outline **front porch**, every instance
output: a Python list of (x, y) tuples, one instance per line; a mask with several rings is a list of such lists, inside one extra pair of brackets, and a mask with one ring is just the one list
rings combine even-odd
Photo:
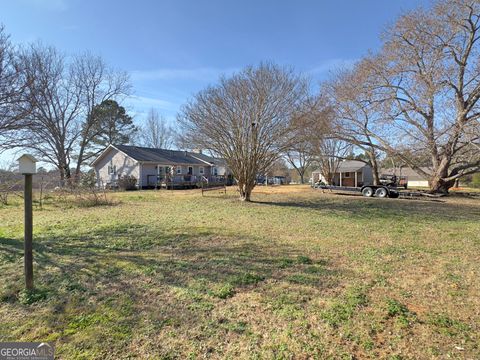
[(222, 186), (226, 184), (226, 176), (203, 176), (185, 174), (187, 175), (147, 175), (147, 183), (143, 185), (139, 185), (139, 188), (144, 189), (187, 189), (208, 187), (215, 186)]
[(352, 172), (341, 172), (335, 173), (334, 177), (333, 178), (332, 185), (339, 186), (354, 187), (358, 187), (363, 186), (364, 182), (363, 176), (363, 172), (361, 171), (356, 171)]

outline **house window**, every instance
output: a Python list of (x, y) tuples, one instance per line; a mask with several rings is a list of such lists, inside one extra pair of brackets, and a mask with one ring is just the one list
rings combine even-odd
[(199, 169), (199, 174), (202, 175), (204, 174), (204, 168), (202, 165)]
[(116, 170), (116, 165), (109, 165), (108, 168), (108, 174), (113, 175), (115, 175), (117, 171)]
[(193, 173), (193, 167), (189, 166), (188, 169), (188, 175), (192, 175)]
[(180, 166), (178, 166), (176, 170), (177, 175), (178, 174), (182, 174), (182, 167)]
[(214, 166), (213, 171), (214, 176), (218, 176), (218, 169), (215, 167)]
[(165, 173), (167, 174), (171, 174), (171, 168), (167, 166), (166, 168), (165, 166)]
[(350, 178), (351, 174), (350, 176), (350, 172), (345, 172), (343, 177), (346, 178)]

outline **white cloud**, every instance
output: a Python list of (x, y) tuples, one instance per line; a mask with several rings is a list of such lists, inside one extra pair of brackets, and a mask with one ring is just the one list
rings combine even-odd
[(126, 103), (134, 107), (135, 109), (142, 110), (153, 107), (162, 110), (167, 110), (171, 111), (176, 109), (178, 107), (174, 103), (154, 97), (136, 96), (131, 96), (125, 100)]
[(227, 69), (221, 69), (204, 67), (206, 68), (177, 69), (171, 68), (164, 68), (149, 70), (140, 70), (132, 71), (131, 76), (134, 81), (157, 80), (186, 80), (209, 81), (215, 81), (223, 74), (229, 74), (237, 70), (233, 68)]

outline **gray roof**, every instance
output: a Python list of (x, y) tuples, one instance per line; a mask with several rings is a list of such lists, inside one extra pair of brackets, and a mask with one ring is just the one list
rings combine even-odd
[[(398, 169), (390, 168), (383, 168), (380, 170), (380, 174), (391, 175), (396, 174), (394, 175), (401, 176), (406, 176), (408, 180), (413, 181), (424, 181), (429, 180), (422, 175), (418, 174), (418, 172), (413, 169), (409, 167), (403, 167), (401, 168), (396, 168)], [(421, 167), (421, 169), (427, 173), (427, 174), (432, 172), (431, 168), (425, 167)]]
[[(341, 173), (348, 172), (356, 172), (366, 167), (370, 167), (370, 165), (369, 165), (364, 162), (356, 160), (342, 160), (338, 166), (337, 173), (343, 172)], [(313, 171), (313, 173), (321, 173), (320, 169)]]
[[(207, 162), (211, 162), (212, 161), (200, 160), (196, 155), (185, 151), (171, 150), (152, 148), (124, 145), (115, 145), (115, 147), (137, 161), (144, 162), (153, 162), (165, 164), (176, 164), (203, 165)], [(203, 156), (207, 158), (214, 159), (205, 155)]]
[(337, 172), (354, 172), (360, 170), (365, 167), (369, 167), (369, 165), (364, 162), (356, 160), (344, 160), (339, 164)]
[(221, 158), (216, 158), (206, 155), (202, 153), (196, 152), (189, 152), (189, 155), (203, 161), (210, 163), (214, 165), (218, 165), (225, 166), (226, 164), (225, 160)]
[[(364, 168), (365, 167), (369, 167), (369, 165), (361, 161), (355, 160), (342, 160), (338, 166), (337, 173), (342, 172), (353, 172), (358, 171)], [(319, 170), (314, 171), (314, 173), (321, 173), (321, 169), (317, 169)]]

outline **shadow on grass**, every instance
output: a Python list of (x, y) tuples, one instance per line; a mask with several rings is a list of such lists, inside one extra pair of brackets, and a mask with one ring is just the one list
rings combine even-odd
[[(37, 311), (31, 312), (30, 304), (22, 303), (23, 273), (23, 242), (17, 239), (0, 237), (0, 266), (3, 283), (0, 287), (0, 300), (9, 310), (9, 321), (17, 325), (7, 330), (0, 328), (0, 340), (55, 341), (59, 354), (67, 358), (81, 356), (101, 357), (106, 348), (119, 356), (132, 349), (129, 344), (139, 333), (153, 347), (158, 333), (168, 334), (168, 329), (182, 332), (188, 336), (203, 336), (203, 329), (222, 337), (227, 325), (239, 331), (247, 331), (248, 324), (222, 319), (217, 322), (212, 320), (215, 308), (225, 306), (225, 301), (240, 301), (234, 298), (241, 293), (254, 292), (275, 312), (285, 317), (302, 316), (302, 306), (306, 306), (307, 298), (336, 287), (347, 272), (320, 258), (310, 258), (291, 247), (259, 241), (252, 237), (223, 235), (220, 229), (205, 230), (192, 227), (173, 234), (151, 227), (130, 225), (96, 228), (88, 232), (55, 236), (46, 233), (34, 238), (34, 271), (35, 283), (42, 295), (34, 306)], [(160, 347), (155, 352), (166, 356), (179, 350)]]
[[(144, 288), (172, 286), (189, 289), (193, 283), (204, 282), (206, 294), (217, 286), (232, 286), (233, 290), (255, 285), (268, 280), (284, 281), (318, 289), (336, 286), (339, 269), (335, 269), (323, 259), (311, 259), (291, 247), (258, 241), (250, 237), (221, 235), (221, 229), (206, 230), (194, 228), (187, 228), (175, 234), (165, 233), (161, 229), (135, 225), (122, 225), (98, 228), (86, 233), (67, 234), (60, 236), (41, 235), (34, 238), (34, 254), (36, 283), (47, 288), (53, 298), (66, 297), (70, 291), (78, 291), (97, 294), (102, 286), (121, 289), (133, 299), (143, 296)], [(14, 294), (22, 289), (23, 253), (23, 242), (17, 239), (0, 237), (0, 266), (5, 267), (7, 287), (3, 289), (4, 298), (12, 299)]]

